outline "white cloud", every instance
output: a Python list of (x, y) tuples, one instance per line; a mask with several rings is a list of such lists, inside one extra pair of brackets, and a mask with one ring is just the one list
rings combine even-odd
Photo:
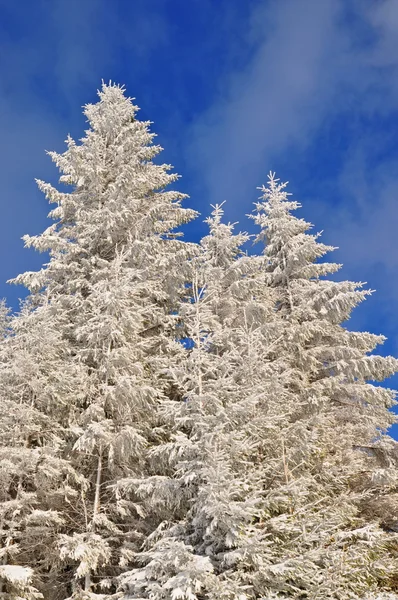
[(286, 2), (272, 2), (257, 8), (252, 16), (251, 38), (257, 42), (257, 48), (250, 63), (242, 71), (230, 73), (223, 85), (224, 90), (210, 109), (198, 119), (190, 135), (193, 139), (192, 154), (206, 180), (211, 201), (229, 200), (235, 203), (247, 189), (247, 184), (259, 185), (272, 166), (275, 157), (293, 143), (305, 147), (322, 119), (335, 94), (333, 86), (345, 52), (346, 39), (338, 35), (336, 23), (339, 15), (339, 2), (335, 0), (290, 0)]
[(280, 154), (293, 146), (304, 151), (311, 143), (325, 121), (342, 112), (368, 114), (390, 111), (398, 98), (398, 79), (396, 91), (391, 78), (391, 69), (398, 65), (398, 47), (396, 43), (398, 26), (398, 5), (395, 0), (385, 0), (379, 3), (338, 0), (290, 0), (283, 2), (262, 2), (254, 9), (248, 35), (254, 49), (251, 60), (242, 70), (230, 72), (220, 84), (220, 93), (211, 107), (197, 119), (189, 135), (193, 141), (190, 148), (192, 160), (205, 183), (210, 202), (226, 199), (233, 205), (249, 204), (246, 199), (248, 192), (253, 199), (255, 186), (260, 185)]

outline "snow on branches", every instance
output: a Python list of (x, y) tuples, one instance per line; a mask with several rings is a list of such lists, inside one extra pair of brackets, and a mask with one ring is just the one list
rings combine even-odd
[(216, 205), (206, 222), (210, 230), (197, 245), (182, 241), (178, 228), (197, 215), (182, 205), (185, 195), (167, 188), (178, 179), (169, 166), (154, 160), (160, 152), (147, 123), (136, 118), (138, 109), (118, 85), (102, 85), (98, 103), (84, 107), (89, 126), (79, 143), (68, 137), (64, 154), (49, 153), (70, 192), (39, 181), (39, 187), (54, 206), (49, 215), (55, 222), (40, 235), (24, 237), (26, 246), (50, 253), (49, 262), (38, 272), (26, 272), (13, 280), (28, 287), (29, 294), (19, 313), (11, 317), (1, 305), (0, 379), (0, 596), (11, 599), (138, 600), (389, 600), (398, 599), (397, 443), (386, 434), (394, 418), (395, 391), (375, 384), (398, 371), (398, 360), (373, 354), (383, 336), (349, 330), (345, 324), (352, 311), (370, 292), (361, 284), (327, 278), (342, 266), (323, 259), (332, 249), (311, 233), (311, 225), (293, 214), (301, 206), (290, 198), (285, 186), (271, 173), (252, 214), (262, 251), (257, 255), (242, 250), (251, 235), (235, 232), (233, 224), (223, 222), (223, 205)]

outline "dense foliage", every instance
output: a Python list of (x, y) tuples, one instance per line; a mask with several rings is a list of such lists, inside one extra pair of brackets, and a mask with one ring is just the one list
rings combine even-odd
[(394, 420), (395, 392), (376, 384), (398, 371), (398, 360), (373, 354), (383, 336), (349, 331), (345, 325), (354, 307), (370, 294), (360, 284), (326, 278), (341, 267), (322, 258), (332, 250), (310, 232), (311, 225), (293, 214), (300, 204), (290, 200), (284, 185), (271, 174), (252, 215), (262, 250), (257, 256), (241, 251), (250, 236), (223, 222), (223, 206), (216, 205), (207, 221), (209, 232), (198, 245), (182, 241), (177, 229), (197, 215), (181, 205), (185, 195), (167, 189), (178, 177), (155, 159), (162, 148), (154, 144), (148, 123), (137, 120), (137, 109), (119, 86), (103, 85), (98, 103), (84, 107), (89, 127), (79, 144), (68, 138), (65, 154), (50, 153), (70, 193), (39, 180), (38, 185), (55, 207), (49, 215), (55, 222), (39, 236), (25, 236), (25, 244), (49, 253), (49, 262), (38, 272), (23, 273), (14, 280), (30, 290), (17, 316), (1, 306), (0, 381), (0, 594), (5, 598), (167, 600), (398, 599), (398, 446), (386, 432)]

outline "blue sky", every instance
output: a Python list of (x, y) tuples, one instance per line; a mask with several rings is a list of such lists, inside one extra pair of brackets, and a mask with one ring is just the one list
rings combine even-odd
[[(270, 169), (290, 183), (290, 190), (303, 205), (301, 214), (324, 232), (323, 241), (339, 247), (333, 257), (345, 265), (340, 276), (367, 283), (376, 293), (355, 312), (348, 326), (389, 336), (382, 352), (398, 355), (398, 253), (396, 247), (398, 232), (398, 4), (395, 0), (183, 0), (20, 0), (16, 2), (0, 1), (0, 163), (1, 181), (0, 292), (14, 308), (23, 291), (4, 282), (22, 271), (39, 268), (44, 257), (23, 249), (21, 235), (39, 233), (46, 225), (47, 203), (35, 187), (34, 177), (56, 182), (58, 174), (44, 150), (62, 151), (67, 133), (78, 139), (85, 128), (80, 106), (94, 100), (102, 79), (123, 83), (141, 108), (140, 117), (154, 121), (153, 128), (165, 149), (162, 159), (173, 164), (182, 177), (178, 187), (192, 196), (188, 203), (204, 215), (186, 231), (189, 239), (197, 238), (206, 230), (202, 222), (213, 203), (227, 200), (225, 217), (250, 230), (252, 225), (246, 218)], [(398, 376), (390, 382), (398, 387)]]

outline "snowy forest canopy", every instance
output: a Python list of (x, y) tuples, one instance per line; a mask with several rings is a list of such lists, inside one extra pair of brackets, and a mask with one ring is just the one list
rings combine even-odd
[(341, 267), (323, 258), (334, 248), (323, 244), (296, 212), (301, 207), (271, 173), (253, 212), (258, 253), (249, 255), (241, 249), (251, 236), (224, 222), (222, 205), (216, 205), (207, 220), (208, 233), (198, 244), (184, 241), (179, 228), (199, 215), (186, 207), (186, 195), (171, 189), (177, 178), (170, 166), (154, 161), (161, 149), (122, 87), (104, 84), (97, 103), (83, 109), (89, 125), (79, 144), (69, 137), (64, 154), (49, 153), (70, 191), (37, 181), (52, 206), (53, 224), (38, 236), (24, 236), (25, 245), (50, 254), (41, 271), (24, 273), (12, 280), (29, 290), (16, 316), (1, 306), (0, 385), (0, 521), (0, 596), (7, 599), (144, 600), (398, 600), (398, 445), (387, 433), (394, 420), (395, 391), (376, 384), (398, 371), (398, 360), (372, 353), (385, 337), (364, 332), (350, 332), (344, 325), (353, 310), (370, 293), (358, 283), (327, 278)]

